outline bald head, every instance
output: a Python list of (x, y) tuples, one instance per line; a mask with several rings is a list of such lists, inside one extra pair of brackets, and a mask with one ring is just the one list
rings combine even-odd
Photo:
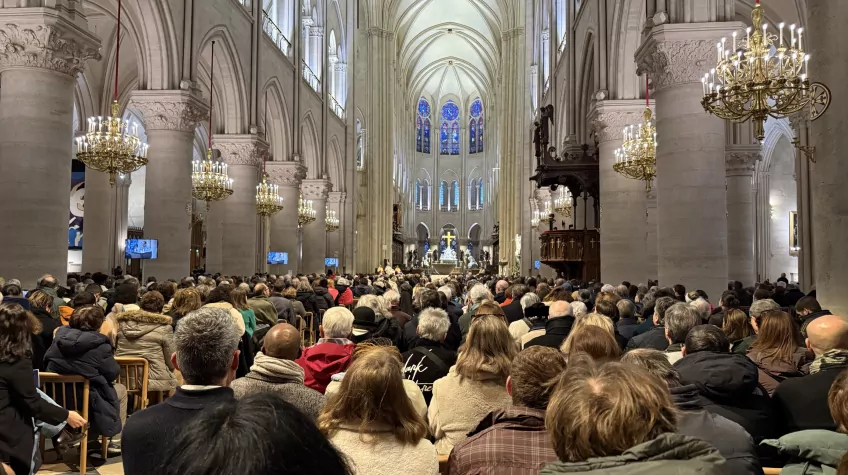
[(254, 287), (254, 295), (266, 295), (266, 296), (270, 293), (269, 290), (268, 286), (263, 283), (257, 283)]
[(807, 344), (814, 352), (817, 356), (834, 349), (848, 350), (848, 321), (842, 317), (831, 315), (827, 315), (816, 318), (807, 327)]
[(501, 280), (496, 283), (495, 289), (496, 293), (502, 293), (509, 287), (509, 283), (505, 280)]
[(271, 328), (265, 336), (262, 350), (265, 355), (280, 359), (289, 360), (297, 360), (301, 342), (301, 337), (299, 331), (293, 326), (287, 323), (279, 323)]
[(550, 305), (549, 312), (549, 319), (559, 318), (572, 315), (572, 309), (570, 303), (565, 301), (555, 301)]

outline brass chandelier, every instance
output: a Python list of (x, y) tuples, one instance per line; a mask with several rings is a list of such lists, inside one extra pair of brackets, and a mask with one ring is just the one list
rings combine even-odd
[(283, 199), (279, 194), (279, 186), (275, 184), (268, 184), (268, 177), (267, 173), (263, 173), (262, 182), (256, 188), (257, 213), (261, 216), (271, 216), (284, 208), (283, 203)]
[(338, 230), (340, 226), (340, 222), (337, 216), (335, 211), (327, 209), (326, 212), (325, 223), (327, 232), (334, 232)]
[[(641, 124), (625, 127), (622, 146), (615, 151), (615, 161), (613, 165), (614, 171), (628, 178), (645, 181), (646, 190), (650, 190), (656, 175), (656, 150), (657, 146), (656, 135), (656, 128), (652, 120), (652, 111), (646, 106), (643, 116), (644, 120)], [(646, 102), (648, 101), (646, 93)]]
[(737, 33), (733, 32), (731, 45), (725, 37), (716, 44), (717, 54), (717, 65), (702, 77), (703, 90), (702, 105), (706, 111), (724, 119), (736, 122), (753, 121), (756, 138), (761, 141), (765, 138), (764, 123), (768, 117), (782, 118), (810, 106), (810, 117), (813, 121), (826, 110), (830, 102), (830, 91), (824, 84), (810, 82), (807, 69), (810, 55), (803, 52), (803, 29), (790, 24), (788, 39), (784, 34), (785, 23), (778, 24), (779, 36), (768, 32), (768, 24), (763, 22), (763, 9), (758, 0), (752, 12), (753, 28), (747, 27), (746, 38), (737, 40)]
[(565, 217), (572, 217), (573, 199), (569, 189), (563, 186), (559, 191), (553, 202), (553, 210)]
[(76, 139), (76, 157), (88, 168), (109, 174), (111, 187), (115, 185), (116, 174), (129, 174), (146, 165), (148, 161), (147, 157), (148, 145), (142, 142), (138, 135), (138, 124), (124, 120), (119, 116), (118, 89), (119, 59), (120, 53), (121, 14), (121, 1), (118, 0), (116, 57), (113, 101), (111, 107), (111, 116), (104, 117), (100, 116), (88, 118), (86, 134)]
[(313, 204), (311, 200), (305, 200), (301, 197), (299, 200), (298, 213), (298, 227), (301, 228), (313, 222), (317, 219), (315, 209), (313, 208)]

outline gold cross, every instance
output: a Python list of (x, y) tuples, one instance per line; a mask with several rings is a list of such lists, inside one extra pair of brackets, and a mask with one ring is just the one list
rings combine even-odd
[(594, 248), (594, 244), (597, 242), (593, 237), (590, 241), (591, 245), (592, 243), (592, 248)]
[(446, 246), (449, 247), (451, 246), (451, 241), (455, 239), (455, 235), (454, 237), (449, 231), (443, 236), (446, 241)]
[(572, 248), (574, 248), (574, 244), (575, 242), (574, 238), (571, 238), (569, 242), (570, 242)]

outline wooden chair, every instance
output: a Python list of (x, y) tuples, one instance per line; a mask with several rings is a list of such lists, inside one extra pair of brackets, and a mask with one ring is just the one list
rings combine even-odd
[(449, 456), (445, 455), (441, 455), (443, 456), (438, 456), (439, 470), (440, 475), (448, 475), (449, 471), (449, 463), (448, 465)]
[[(81, 376), (71, 375), (60, 375), (55, 373), (39, 372), (40, 389), (62, 407), (67, 409), (78, 411), (85, 420), (89, 421), (89, 404), (90, 382)], [(79, 470), (82, 474), (86, 473), (88, 440), (88, 429), (85, 428), (79, 451), (80, 457)], [(103, 460), (107, 459), (108, 437), (101, 436), (101, 448)], [(81, 396), (78, 398), (78, 389), (81, 389)]]
[(315, 333), (313, 329), (314, 316), (312, 312), (306, 312), (306, 319), (299, 319), (300, 325), (300, 329), (301, 337), (304, 347), (311, 346), (315, 341)]
[(763, 467), (764, 475), (779, 475), (782, 469), (780, 468), (771, 468)]
[(120, 367), (120, 371), (118, 377), (115, 382), (122, 384), (126, 387), (128, 396), (132, 395), (134, 398), (133, 410), (140, 410), (145, 409), (149, 403), (148, 393), (149, 373), (149, 363), (145, 358), (137, 357), (114, 357)]

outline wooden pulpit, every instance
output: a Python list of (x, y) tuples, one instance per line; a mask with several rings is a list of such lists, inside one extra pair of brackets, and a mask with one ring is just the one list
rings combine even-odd
[(579, 279), (585, 281), (597, 281), (600, 277), (600, 238), (599, 231), (595, 229), (588, 230), (557, 230), (543, 232), (540, 238), (541, 244), (541, 262), (557, 270), (559, 276), (568, 279)]

